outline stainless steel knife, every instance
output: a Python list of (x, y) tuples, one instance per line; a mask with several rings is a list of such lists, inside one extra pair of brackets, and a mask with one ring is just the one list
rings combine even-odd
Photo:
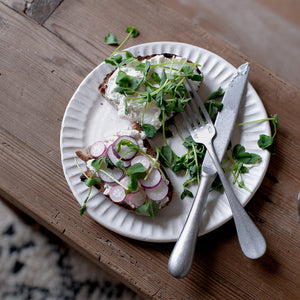
[[(215, 178), (217, 173), (209, 154), (206, 154), (202, 167), (201, 180), (196, 197), (192, 206), (188, 217), (178, 240), (170, 257), (168, 266), (170, 274), (177, 278), (183, 278), (189, 271), (191, 267), (194, 254), (195, 246), (201, 220), (210, 187)], [(218, 115), (215, 124), (216, 132), (216, 136), (213, 142), (215, 150), (219, 160), (221, 161), (227, 149), (236, 120), (247, 82), (248, 75), (250, 70), (250, 65), (247, 62), (239, 67), (233, 76), (227, 88), (222, 102), (223, 106), (222, 110)], [(263, 254), (265, 250), (265, 242), (260, 232), (256, 232), (261, 238), (262, 247), (259, 254), (255, 253), (253, 257), (251, 253), (248, 255), (244, 252), (248, 257), (255, 258)], [(242, 234), (238, 232), (238, 236)]]

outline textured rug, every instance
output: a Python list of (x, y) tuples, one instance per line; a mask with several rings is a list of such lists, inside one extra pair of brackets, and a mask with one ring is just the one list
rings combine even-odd
[(123, 300), (132, 299), (141, 300), (141, 298), (117, 280), (108, 275), (96, 266), (73, 250), (67, 247), (63, 242), (33, 220), (25, 215), (17, 213), (9, 208), (0, 199), (0, 299), (4, 300), (47, 299), (55, 300), (66, 299), (73, 299), (77, 300), (86, 299), (98, 300), (115, 299), (119, 299)]

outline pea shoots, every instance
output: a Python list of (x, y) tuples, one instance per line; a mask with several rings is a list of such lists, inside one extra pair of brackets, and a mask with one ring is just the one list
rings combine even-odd
[[(125, 114), (128, 114), (127, 107), (127, 101), (134, 101), (141, 105), (141, 109), (145, 112), (149, 105), (157, 105), (160, 109), (159, 121), (162, 123), (161, 128), (164, 144), (161, 148), (156, 147), (157, 153), (157, 157), (164, 166), (172, 169), (175, 173), (184, 170), (188, 179), (184, 182), (181, 197), (183, 200), (186, 196), (193, 197), (193, 195), (188, 188), (194, 183), (199, 184), (202, 164), (206, 151), (204, 145), (195, 143), (190, 135), (184, 139), (181, 136), (183, 144), (186, 149), (186, 153), (181, 156), (176, 155), (168, 144), (167, 139), (168, 135), (172, 135), (168, 129), (168, 120), (174, 114), (183, 112), (187, 103), (191, 100), (187, 92), (183, 83), (186, 77), (199, 83), (203, 80), (199, 67), (198, 60), (194, 63), (188, 62), (187, 60), (175, 62), (175, 56), (170, 56), (171, 61), (166, 63), (156, 64), (151, 64), (149, 60), (140, 61), (136, 58), (128, 51), (120, 51), (120, 49), (130, 37), (136, 37), (139, 33), (137, 29), (131, 26), (126, 29), (127, 35), (121, 43), (119, 44), (116, 37), (110, 33), (106, 38), (106, 43), (115, 44), (119, 46), (113, 52), (110, 57), (106, 58), (105, 62), (114, 66), (118, 69), (118, 74), (116, 80), (117, 87), (113, 90), (125, 96)], [(227, 159), (223, 165), (224, 170), (229, 170), (232, 174), (234, 179), (233, 183), (246, 190), (251, 192), (246, 186), (243, 179), (243, 175), (260, 162), (261, 158), (258, 154), (247, 152), (244, 146), (237, 144), (232, 149), (231, 145), (226, 153)], [(274, 139), (277, 133), (278, 123), (277, 113), (269, 118), (262, 119), (236, 125), (239, 126), (257, 122), (271, 121), (274, 132), (272, 136), (260, 135), (257, 143), (260, 148), (275, 154)], [(224, 94), (224, 90), (220, 87), (212, 93), (204, 102), (206, 108), (212, 120), (215, 121), (217, 115), (222, 109), (223, 105), (221, 101)], [(154, 137), (158, 131), (153, 125), (144, 123), (144, 113), (141, 121), (142, 129), (148, 138)], [(121, 68), (122, 66), (135, 63), (135, 70), (142, 72), (142, 78), (136, 78), (125, 73)], [(152, 214), (157, 208), (150, 206), (154, 203), (150, 202), (139, 209), (141, 214)], [(211, 190), (219, 191), (223, 188), (218, 175), (212, 185)], [(156, 67), (164, 67), (160, 75), (155, 70)], [(132, 184), (134, 187), (137, 183), (133, 180)], [(230, 166), (226, 166), (229, 162)]]

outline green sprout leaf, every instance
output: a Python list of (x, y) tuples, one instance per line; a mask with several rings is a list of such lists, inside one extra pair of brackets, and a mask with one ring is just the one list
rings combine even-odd
[(116, 37), (113, 33), (108, 33), (107, 37), (106, 35), (104, 39), (106, 44), (111, 45), (119, 45), (119, 43)]
[(96, 184), (97, 184), (101, 183), (101, 179), (99, 178), (95, 178), (91, 177), (85, 180), (85, 184), (89, 187), (91, 187), (95, 185)]
[(261, 134), (257, 143), (260, 148), (266, 150), (268, 150), (271, 154), (275, 154), (274, 139), (273, 137), (267, 135)]
[(106, 166), (110, 169), (114, 169), (115, 166), (114, 165), (108, 157), (105, 157), (104, 159)]
[(122, 60), (122, 56), (118, 54), (119, 55), (117, 55), (104, 59), (105, 62), (114, 66), (118, 66), (119, 64), (119, 62), (120, 64)]
[(118, 73), (116, 80), (116, 84), (128, 94), (134, 94), (139, 87), (143, 80), (144, 79), (139, 80), (136, 78), (132, 76), (128, 75), (123, 71), (120, 70)]
[(165, 145), (160, 148), (160, 160), (164, 166), (171, 167), (172, 163), (173, 153), (171, 147), (169, 145)]
[(212, 92), (206, 100), (206, 101), (211, 100), (218, 99), (216, 98), (222, 97), (224, 96), (224, 92), (225, 93), (221, 87), (219, 87), (216, 91)]
[(136, 37), (139, 35), (139, 32), (135, 27), (131, 26), (127, 28), (126, 31), (126, 32), (131, 33), (131, 37), (135, 38)]
[(138, 207), (135, 212), (139, 215), (149, 216), (153, 219), (156, 214), (158, 213), (159, 209), (159, 208), (158, 204), (154, 201), (149, 201), (143, 205)]
[(146, 78), (150, 70), (151, 66), (150, 61), (147, 60), (145, 64), (145, 68), (144, 69), (143, 74), (145, 77)]
[(160, 84), (161, 80), (160, 76), (155, 72), (154, 71), (151, 75), (151, 77), (155, 83), (156, 83)]
[(157, 132), (157, 130), (153, 125), (149, 124), (143, 124), (142, 127), (142, 129), (145, 133), (147, 137), (151, 138), (155, 136)]
[(273, 138), (269, 136), (263, 134), (261, 135), (260, 136), (260, 140), (259, 138), (258, 144), (260, 148), (265, 149), (269, 147), (273, 144)]
[(186, 196), (193, 198), (194, 197), (192, 192), (185, 188), (184, 188), (183, 192), (181, 193), (181, 197), (182, 201)]
[(126, 191), (125, 192), (126, 194), (130, 194), (132, 192), (137, 190), (138, 186), (138, 181), (136, 177), (137, 176), (129, 176), (129, 178)]
[(124, 163), (120, 160), (118, 160), (116, 164), (116, 167), (122, 170), (126, 170), (125, 169)]
[(143, 71), (145, 68), (145, 63), (141, 63), (139, 64), (135, 67), (136, 72), (137, 71)]
[(101, 157), (98, 158), (93, 160), (91, 164), (91, 165), (94, 169), (99, 170), (101, 166), (103, 158)]
[(127, 175), (133, 175), (137, 178), (139, 179), (143, 179), (147, 174), (146, 172), (146, 168), (140, 163), (136, 163), (127, 169)]
[(85, 204), (81, 207), (80, 212), (80, 216), (82, 216), (86, 210), (86, 203), (83, 203)]
[(251, 164), (255, 163), (261, 160), (261, 158), (258, 154), (246, 152), (245, 149), (245, 147), (240, 145), (241, 144), (237, 144), (234, 148), (232, 154), (233, 158), (242, 163)]

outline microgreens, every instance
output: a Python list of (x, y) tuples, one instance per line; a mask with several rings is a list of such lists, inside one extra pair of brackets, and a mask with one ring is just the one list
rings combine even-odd
[(113, 33), (108, 33), (108, 34), (104, 39), (106, 44), (111, 45), (118, 45), (119, 43), (116, 37)]
[(75, 159), (75, 163), (85, 178), (84, 182), (89, 188), (88, 194), (84, 201), (84, 202), (80, 210), (80, 216), (81, 214), (82, 216), (86, 209), (86, 204), (90, 196), (92, 189), (93, 186), (101, 183), (101, 179), (97, 177), (94, 177), (95, 175), (100, 169), (104, 161), (102, 157), (93, 160), (91, 164), (92, 166), (95, 170), (90, 177), (83, 171), (78, 162), (76, 158)]
[(277, 133), (279, 123), (278, 122), (278, 115), (276, 114), (268, 118), (266, 118), (237, 124), (237, 126), (245, 125), (260, 122), (271, 121), (271, 122), (273, 129), (273, 135), (271, 136), (261, 134), (259, 139), (258, 142), (257, 141), (259, 147), (268, 151), (272, 154), (275, 154), (275, 148), (274, 139)]
[(150, 138), (154, 137), (157, 132), (157, 130), (153, 125), (149, 124), (143, 124), (142, 126), (142, 130), (145, 132), (146, 136)]
[[(151, 64), (150, 60), (146, 60), (141, 62), (128, 51), (120, 51), (120, 49), (130, 37), (135, 37), (140, 33), (133, 27), (129, 27), (125, 30), (129, 33), (125, 38), (113, 52), (110, 57), (105, 59), (105, 62), (114, 66), (118, 69), (116, 84), (114, 91), (125, 96), (124, 103), (124, 111), (126, 116), (128, 113), (129, 100), (140, 104), (143, 112), (142, 117), (141, 124), (146, 133), (147, 137), (152, 137), (156, 134), (156, 130), (148, 124), (144, 122), (144, 117), (148, 106), (155, 105), (160, 108), (161, 112), (159, 118), (162, 125), (164, 139), (166, 142), (166, 136), (165, 121), (175, 113), (183, 112), (185, 106), (190, 99), (188, 94), (184, 86), (183, 82), (185, 78), (189, 78), (194, 81), (201, 82), (203, 79), (201, 75), (196, 73), (195, 70), (198, 70), (198, 59), (194, 64), (186, 60), (182, 61), (177, 61), (173, 55), (169, 63)], [(141, 76), (137, 77), (131, 76), (124, 71), (121, 66), (132, 64), (136, 71), (141, 72)], [(155, 67), (163, 67), (162, 71), (158, 74)]]
[(226, 155), (228, 159), (224, 164), (225, 164), (229, 161), (230, 162), (230, 166), (223, 169), (229, 169), (233, 176), (234, 177), (233, 184), (237, 183), (239, 187), (244, 189), (251, 193), (251, 189), (250, 191), (246, 186), (243, 179), (243, 174), (247, 173), (250, 169), (257, 165), (261, 160), (261, 156), (255, 153), (252, 153), (246, 152), (245, 147), (239, 144), (237, 144), (232, 150), (230, 146), (230, 150), (226, 152)]
[(151, 200), (142, 205), (137, 208), (136, 209), (136, 214), (140, 215), (149, 216), (153, 219), (156, 214), (157, 214), (159, 210), (159, 206), (158, 203), (152, 200)]
[[(168, 181), (167, 180), (164, 174), (164, 173), (157, 162), (158, 162), (159, 157), (160, 153), (159, 152), (159, 148), (156, 147), (156, 158), (154, 159), (148, 154), (144, 151), (138, 146), (131, 141), (126, 139), (122, 139), (115, 147), (116, 152), (120, 152), (122, 146), (126, 146), (130, 149), (122, 155), (117, 164), (117, 168), (118, 167), (122, 169), (127, 173), (130, 168), (126, 170), (125, 169), (123, 162), (121, 160), (125, 155), (133, 151), (137, 151), (148, 158), (151, 161), (152, 165), (150, 169), (143, 179), (146, 179), (151, 172), (154, 166), (158, 169), (161, 174), (164, 181)], [(142, 170), (141, 173), (143, 172)]]
[[(194, 183), (199, 184), (202, 164), (206, 151), (204, 145), (195, 143), (191, 136), (182, 139), (175, 123), (176, 129), (187, 152), (181, 156), (177, 156), (168, 144), (167, 137), (170, 132), (167, 127), (167, 120), (174, 114), (183, 112), (186, 105), (190, 100), (189, 95), (184, 85), (184, 80), (187, 78), (198, 83), (203, 80), (202, 76), (194, 71), (198, 71), (198, 60), (194, 63), (183, 61), (176, 61), (174, 55), (169, 62), (153, 64), (147, 59), (142, 62), (135, 58), (130, 51), (120, 51), (121, 48), (130, 37), (134, 38), (139, 35), (139, 31), (131, 25), (126, 29), (127, 35), (120, 44), (114, 33), (109, 33), (105, 38), (105, 42), (110, 45), (118, 45), (112, 54), (104, 60), (118, 69), (115, 92), (125, 95), (125, 114), (128, 114), (128, 101), (133, 101), (139, 104), (143, 113), (141, 123), (142, 129), (148, 138), (154, 137), (158, 130), (152, 125), (144, 122), (145, 111), (150, 105), (156, 105), (160, 110), (159, 120), (161, 124), (164, 145), (160, 148), (156, 147), (156, 156), (155, 160), (130, 140), (123, 139), (115, 146), (115, 150), (120, 152), (122, 146), (127, 146), (128, 150), (117, 162), (116, 166), (124, 171), (129, 178), (127, 186), (115, 181), (124, 187), (127, 194), (139, 189), (138, 179), (146, 179), (151, 172), (153, 167), (157, 167), (166, 182), (165, 176), (159, 165), (158, 160), (166, 167), (170, 168), (175, 172), (184, 171), (189, 178), (184, 182), (181, 198), (193, 197), (193, 193), (187, 188)], [(237, 183), (239, 187), (251, 192), (246, 186), (243, 179), (243, 175), (260, 162), (261, 158), (258, 154), (246, 152), (245, 146), (238, 144), (231, 148), (231, 144), (226, 154), (228, 159), (223, 164), (224, 170), (229, 169), (233, 176), (233, 183)], [(99, 178), (94, 176), (98, 171), (106, 173), (101, 167), (104, 162), (108, 168), (115, 168), (109, 158), (100, 158), (93, 160), (91, 165), (96, 171), (89, 177), (81, 168), (76, 160), (76, 164), (85, 178), (85, 183), (90, 189), (79, 214), (84, 214), (87, 200), (90, 196), (92, 187), (102, 182)], [(278, 118), (276, 114), (268, 118), (237, 124), (239, 126), (257, 122), (271, 121), (274, 132), (272, 136), (260, 135), (257, 146), (275, 154), (274, 139), (277, 133), (278, 123)], [(224, 94), (224, 90), (220, 87), (206, 99), (204, 103), (212, 120), (214, 120), (223, 107), (221, 100)], [(149, 158), (152, 164), (147, 174), (145, 168), (140, 162), (126, 169), (122, 160), (123, 156), (133, 151), (137, 151)], [(145, 199), (145, 204), (136, 209), (137, 214), (154, 217), (159, 210), (159, 206), (156, 201), (149, 200), (142, 194)], [(140, 72), (140, 76), (136, 77), (127, 74), (121, 66), (130, 65)], [(223, 188), (218, 175), (212, 184), (211, 190), (219, 191)], [(162, 67), (162, 71), (157, 72), (156, 67)], [(229, 161), (231, 166), (224, 167)]]
[[(184, 170), (188, 176), (188, 179), (184, 182), (181, 197), (183, 200), (186, 196), (193, 197), (192, 193), (186, 188), (195, 183), (199, 184), (201, 169), (206, 150), (204, 145), (195, 143), (190, 135), (184, 139), (181, 136), (175, 124), (174, 124), (179, 136), (183, 141), (183, 145), (187, 148), (187, 152), (180, 157), (176, 155), (168, 145), (165, 139), (165, 145), (160, 148), (160, 160), (164, 166), (172, 168), (175, 173)], [(223, 169), (229, 169), (234, 178), (233, 183), (237, 183), (239, 187), (251, 192), (246, 186), (243, 179), (243, 175), (260, 162), (261, 158), (258, 154), (246, 152), (245, 147), (239, 144), (231, 149), (231, 155), (227, 154), (230, 166)], [(273, 136), (260, 135), (258, 142), (259, 147), (267, 150), (271, 152), (274, 151), (274, 138), (277, 132), (278, 124), (278, 119), (277, 114), (268, 118), (245, 123), (237, 124), (239, 126), (251, 123), (267, 121), (272, 121), (274, 132)], [(212, 119), (215, 120), (218, 112), (222, 110), (223, 105), (221, 101), (224, 94), (224, 92), (221, 87), (209, 95), (209, 97), (205, 100), (205, 105)], [(212, 185), (210, 190), (221, 191), (222, 187), (222, 184), (218, 176), (217, 176)], [(187, 67), (184, 71), (188, 72)]]

